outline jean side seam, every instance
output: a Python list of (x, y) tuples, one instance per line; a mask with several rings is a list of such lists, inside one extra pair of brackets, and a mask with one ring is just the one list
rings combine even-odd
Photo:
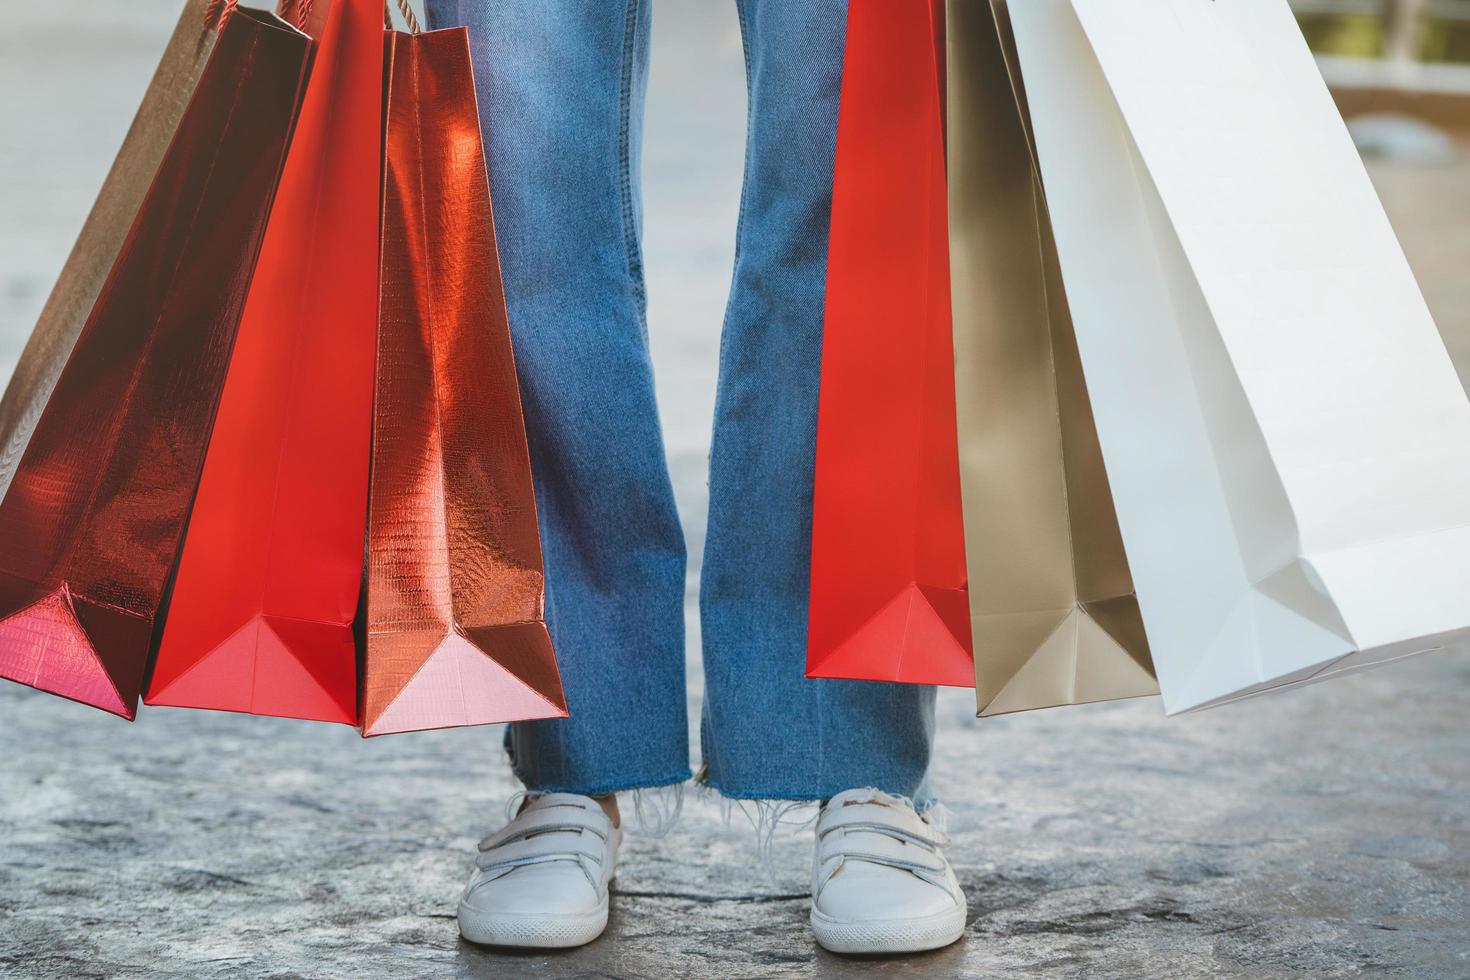
[[(742, 184), (735, 236), (735, 246), (730, 289), (720, 333), (718, 356), (720, 378), (717, 387), (713, 423), (717, 436), (722, 420), (724, 377), (730, 323), (735, 307), (747, 209), (748, 188), (752, 179), (752, 133), (754, 82), (750, 40), (750, 25), (745, 2), (741, 0), (735, 4), (740, 30), (747, 91), (746, 136), (742, 175)], [(715, 709), (705, 689), (700, 729), (701, 776), (707, 776), (716, 766), (718, 749), (715, 743), (713, 714)], [(705, 545), (705, 562), (701, 569), (698, 602), (702, 625), (707, 618), (704, 570), (707, 566), (711, 537), (707, 534)], [(712, 442), (707, 464), (707, 472), (711, 485), (710, 512), (714, 509), (713, 479), (718, 441), (717, 437)], [(702, 632), (702, 651), (707, 658), (709, 651), (708, 632)]]
[[(747, 94), (747, 110), (745, 124), (745, 139), (741, 191), (738, 209), (730, 290), (720, 333), (718, 363), (723, 371), (731, 320), (735, 306), (748, 210), (748, 190), (752, 180), (752, 139), (754, 89), (753, 62), (749, 35), (751, 28), (745, 1), (735, 4), (740, 29)], [(720, 407), (717, 390), (715, 425), (719, 425)]]
[(751, 26), (745, 2), (736, 3), (737, 16), (740, 28), (747, 94), (746, 133), (742, 174), (742, 191), (738, 210), (735, 237), (735, 264), (737, 269), (741, 255), (747, 212), (747, 193), (752, 177), (751, 171), (752, 159), (752, 131), (754, 116), (754, 67), (750, 39)]
[[(736, 303), (747, 213), (748, 190), (752, 180), (752, 140), (754, 81), (750, 37), (751, 27), (744, 0), (735, 3), (740, 30), (747, 91), (746, 129), (741, 191), (738, 209), (730, 290), (721, 326), (718, 350), (718, 361), (720, 376), (717, 383), (713, 422), (716, 438), (722, 421), (725, 383), (725, 368), (730, 326)], [(712, 439), (707, 470), (712, 482), (719, 439)], [(699, 598), (701, 618), (704, 614), (704, 580), (702, 567)], [(710, 539), (707, 535), (705, 546), (706, 560), (709, 554)], [(714, 504), (713, 487), (711, 487), (711, 511)]]
[[(730, 323), (736, 302), (739, 271), (742, 257), (748, 209), (748, 191), (752, 181), (754, 102), (754, 66), (749, 35), (752, 29), (744, 0), (735, 4), (740, 30), (747, 91), (747, 110), (745, 124), (745, 143), (742, 167), (742, 182), (738, 209), (730, 290), (720, 334), (718, 362), (723, 371)], [(719, 418), (717, 403), (715, 423), (718, 426)]]
[(647, 297), (632, 189), (631, 135), (632, 93), (638, 44), (637, 35), (642, 0), (629, 0), (625, 17), (622, 62), (620, 71), (618, 152), (621, 205), (627, 266), (633, 298), (641, 317), (646, 317)]
[[(827, 170), (828, 179), (827, 192), (828, 208), (825, 239), (822, 244), (821, 279), (823, 285), (817, 318), (822, 326), (817, 332), (818, 388), (820, 393), (820, 367), (825, 349), (826, 287), (829, 271), (829, 255), (835, 179), (837, 142), (841, 118), (841, 93), (847, 72), (845, 36), (847, 32), (844, 18), (841, 47), (838, 58), (838, 98), (837, 117), (832, 123), (832, 141)], [(826, 745), (828, 732), (823, 724), (817, 727), (818, 774), (825, 781), (827, 770)], [(817, 446), (816, 430), (820, 408), (812, 420), (813, 428), (810, 445), (811, 459), (810, 473), (815, 481)], [(818, 717), (827, 718), (826, 696), (829, 691), (828, 685), (819, 684), (816, 693)], [(806, 535), (808, 543), (814, 523), (815, 497), (813, 488), (810, 507), (806, 513)], [(809, 649), (810, 620), (808, 611), (803, 638), (804, 645)], [(808, 550), (807, 581), (811, 578), (811, 554)]]

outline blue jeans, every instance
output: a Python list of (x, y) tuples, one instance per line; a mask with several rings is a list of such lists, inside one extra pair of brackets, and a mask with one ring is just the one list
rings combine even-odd
[[(561, 666), (571, 717), (512, 725), (506, 739), (517, 775), (530, 789), (594, 793), (677, 784), (689, 778), (683, 614), (686, 556), (657, 416), (646, 330), (641, 243), (640, 149), (651, 21), (650, 0), (427, 0), (431, 26), (470, 25), (507, 298), (522, 387), (546, 560), (548, 619)], [(732, 798), (813, 800), (861, 785), (923, 798), (934, 725), (933, 688), (804, 678), (815, 428), (833, 162), (847, 0), (741, 0), (739, 7), (748, 70), (750, 121), (733, 287), (724, 327), (710, 481), (710, 517), (700, 593), (706, 686), (701, 739), (706, 783)]]

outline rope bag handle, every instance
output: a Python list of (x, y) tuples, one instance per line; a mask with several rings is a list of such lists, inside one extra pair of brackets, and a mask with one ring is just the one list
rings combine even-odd
[[(280, 16), (299, 29), (309, 22), (315, 0), (282, 0), (279, 10)], [(209, 0), (205, 8), (204, 18), (206, 30), (215, 30), (222, 24), (224, 17), (238, 5), (238, 0)], [(422, 26), (409, 0), (396, 0), (396, 5), (410, 31), (414, 34), (422, 33)], [(392, 20), (391, 8), (386, 0), (384, 6), (385, 24), (390, 25)]]

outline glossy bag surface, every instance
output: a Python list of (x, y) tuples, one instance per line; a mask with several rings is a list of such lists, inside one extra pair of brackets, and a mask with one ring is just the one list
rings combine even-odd
[(200, 473), (229, 358), (282, 165), (309, 53), (309, 38), (270, 15), (237, 8), (228, 13), (211, 57), (135, 221), (21, 457), (0, 516), (0, 675), (129, 717), (135, 714), (167, 578), (174, 564)]
[(4, 497), (42, 413), (92, 311), (187, 108), (217, 39), (217, 12), (209, 0), (188, 0), (133, 122), (88, 217), (17, 364), (0, 404), (0, 500)]
[(459, 29), (420, 34), (389, 33), (382, 233), (382, 283), (368, 549), (368, 586), (362, 729), (366, 735), (567, 715), (566, 704), (544, 617), (544, 578), (528, 454), (500, 272), (467, 33)]
[(182, 554), (147, 703), (239, 711), (355, 724), (357, 717), (356, 645), (352, 625), (360, 600), (365, 533), (377, 306), (379, 175), (382, 141), (383, 7), (373, 0), (283, 4), (282, 13), (318, 37), (312, 70), (240, 330)]
[(807, 675), (969, 686), (974, 683), (955, 421), (954, 359), (951, 337), (943, 121), (943, 2), (917, 4), (856, 0), (851, 4), (837, 140), (817, 440)]

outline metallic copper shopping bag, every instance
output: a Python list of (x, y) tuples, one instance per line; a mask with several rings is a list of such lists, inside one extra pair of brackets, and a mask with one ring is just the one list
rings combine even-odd
[(1158, 690), (1084, 380), (1029, 129), (1025, 95), (1011, 45), (1005, 3), (949, 0), (948, 109), (949, 209), (959, 455), (968, 559), (977, 702), (981, 715), (1152, 694)]
[(281, 167), (309, 54), (309, 38), (270, 15), (237, 8), (227, 14), (211, 57), (135, 221), (30, 437), (0, 508), (0, 675), (132, 718), (142, 684), (160, 604), (187, 520), (231, 348)]
[(360, 600), (366, 518), (375, 349), (383, 105), (383, 13), (381, 0), (300, 0), (282, 5), (281, 14), (317, 38), (312, 69), (244, 313), (178, 569), (146, 703), (357, 723), (357, 654), (352, 626)]
[(950, 329), (943, 123), (943, 4), (857, 0), (850, 7), (836, 150), (816, 451), (807, 676), (970, 686), (973, 679), (960, 487), (956, 458), (954, 371)]
[(188, 0), (125, 140), (19, 360), (0, 405), (0, 500), (4, 497), (14, 477), (22, 455), (116, 259), (190, 101), (216, 41), (219, 15), (218, 0)]
[(368, 546), (368, 584), (362, 727), (365, 735), (566, 715), (566, 704), (543, 614), (543, 572), (527, 447), (502, 288), (467, 33), (459, 29), (420, 34), (389, 33), (382, 236), (381, 308)]

